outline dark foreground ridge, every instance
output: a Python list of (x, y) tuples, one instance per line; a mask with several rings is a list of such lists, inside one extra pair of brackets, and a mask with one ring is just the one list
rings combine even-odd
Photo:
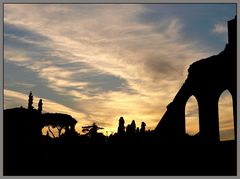
[[(196, 62), (190, 65), (188, 77), (172, 102), (168, 105), (167, 110), (154, 131), (145, 130), (146, 125), (143, 121), (140, 129), (136, 127), (135, 121), (125, 127), (124, 117), (120, 117), (117, 133), (106, 136), (99, 132), (102, 128), (94, 124), (83, 127), (83, 134), (76, 133), (75, 126), (77, 122), (71, 115), (56, 113), (42, 113), (43, 105), (42, 99), (39, 101), (37, 110), (32, 106), (33, 102), (33, 97), (30, 91), (27, 110), (23, 107), (4, 110), (4, 166), (4, 175), (11, 176), (29, 175), (40, 176), (53, 175), (57, 176), (64, 175), (74, 176), (78, 175), (82, 176), (91, 175), (118, 176), (143, 175), (148, 176), (165, 175), (178, 176), (195, 175), (202, 176), (211, 175), (218, 176), (222, 175), (231, 176), (237, 175), (237, 171), (236, 100), (236, 17), (228, 22), (229, 34), (229, 42), (223, 51), (217, 55)], [(220, 142), (219, 137), (218, 110), (217, 106), (218, 98), (224, 90), (229, 90), (233, 98), (234, 120), (235, 140)], [(200, 132), (194, 136), (187, 135), (185, 131), (185, 116), (184, 112), (186, 101), (192, 94), (197, 98), (199, 105)], [(48, 128), (47, 135), (41, 133), (44, 127)], [(57, 134), (52, 133), (53, 128), (57, 129)]]

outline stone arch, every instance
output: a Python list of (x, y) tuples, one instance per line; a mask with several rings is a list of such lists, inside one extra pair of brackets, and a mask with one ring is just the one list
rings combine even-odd
[(227, 140), (233, 140), (235, 139), (234, 132), (235, 131), (234, 120), (233, 98), (232, 94), (230, 90), (226, 89), (227, 90), (223, 90), (219, 95), (218, 104), (219, 124), (219, 129), (220, 141)]
[(195, 95), (191, 95), (186, 102), (185, 107), (185, 129), (186, 133), (190, 135), (194, 135), (200, 132), (199, 117), (199, 108), (198, 101)]
[(185, 134), (185, 106), (188, 99), (191, 95), (195, 96), (198, 102), (199, 112), (199, 125), (200, 131), (198, 137), (200, 142), (204, 144), (214, 144), (219, 142), (219, 125), (218, 102), (220, 94), (218, 93), (227, 88), (232, 94), (234, 123), (234, 130), (235, 140), (237, 140), (237, 94), (236, 81), (237, 83), (236, 74), (236, 29), (236, 17), (228, 22), (229, 43), (225, 47), (223, 51), (216, 55), (197, 61), (190, 65), (187, 78), (179, 90), (171, 103), (167, 107), (167, 109), (157, 126), (155, 131), (159, 138), (165, 138), (167, 135), (167, 139), (175, 140), (177, 143)]

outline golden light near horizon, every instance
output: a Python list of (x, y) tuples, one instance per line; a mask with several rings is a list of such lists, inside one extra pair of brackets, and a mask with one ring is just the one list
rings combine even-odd
[(198, 107), (198, 103), (195, 97), (193, 96), (191, 96), (188, 100), (185, 109), (185, 113), (186, 133), (192, 136), (198, 133), (200, 129), (199, 128), (199, 116)]
[[(235, 139), (234, 134), (234, 127), (233, 112), (233, 108), (232, 97), (229, 91), (225, 90), (221, 95), (219, 99), (218, 109), (219, 115), (219, 127), (220, 141), (230, 140), (234, 140)], [(193, 135), (197, 134), (200, 130), (199, 125), (199, 114), (198, 103), (195, 97), (191, 96), (188, 100), (185, 109), (185, 115), (186, 129), (186, 133), (193, 136)]]
[(235, 139), (234, 134), (234, 126), (233, 109), (232, 96), (228, 90), (225, 90), (221, 95), (219, 101), (219, 121), (220, 137), (220, 141), (229, 140), (233, 140)]

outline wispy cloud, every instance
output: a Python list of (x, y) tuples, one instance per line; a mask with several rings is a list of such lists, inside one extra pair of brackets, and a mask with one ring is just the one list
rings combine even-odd
[(10, 49), (7, 47), (5, 47), (5, 51), (4, 55), (5, 59), (8, 59), (9, 61), (18, 62), (24, 62), (30, 60), (30, 58), (23, 52), (19, 52), (18, 50), (14, 49)]
[[(199, 42), (184, 37), (183, 32), (186, 23), (176, 15), (158, 21), (149, 19), (148, 23), (141, 21), (141, 17), (150, 11), (143, 5), (136, 4), (126, 5), (115, 4), (93, 5), (80, 4), (72, 5), (58, 5), (4, 4), (4, 22), (8, 27), (5, 31), (5, 45), (9, 46), (5, 50), (5, 59), (32, 70), (53, 90), (60, 95), (64, 94), (73, 100), (76, 105), (74, 109), (80, 113), (84, 113), (90, 122), (95, 121), (101, 124), (108, 130), (116, 130), (118, 118), (123, 115), (126, 119), (127, 123), (134, 119), (140, 125), (141, 121), (146, 121), (149, 128), (154, 128), (165, 111), (167, 104), (171, 101), (187, 75), (188, 65), (197, 60), (212, 55), (211, 51)], [(85, 123), (85, 119), (78, 119), (81, 125)], [(55, 111), (56, 107), (51, 109)]]

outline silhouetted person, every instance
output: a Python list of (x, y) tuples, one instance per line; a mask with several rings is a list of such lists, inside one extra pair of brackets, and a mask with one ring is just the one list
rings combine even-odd
[(126, 132), (128, 136), (129, 135), (131, 134), (131, 125), (129, 123), (126, 128)]
[(28, 109), (31, 110), (33, 109), (33, 105), (32, 107), (33, 103), (33, 97), (32, 92), (31, 90), (29, 94), (28, 105)]
[(41, 113), (42, 113), (42, 105), (43, 107), (42, 99), (40, 99), (38, 105), (38, 112)]
[(140, 130), (139, 131), (139, 127), (137, 127), (136, 132), (136, 134), (139, 134)]
[(131, 124), (127, 126), (127, 128), (126, 132), (128, 136), (133, 136), (136, 132), (136, 125), (134, 119)]
[(131, 133), (135, 134), (136, 130), (136, 126), (135, 121), (134, 119), (131, 124)]
[(120, 117), (119, 122), (118, 130), (118, 134), (123, 135), (125, 133), (125, 129), (124, 124), (125, 122), (123, 117)]
[(146, 125), (143, 121), (141, 124), (141, 126), (140, 133), (143, 134), (145, 133), (145, 129)]

